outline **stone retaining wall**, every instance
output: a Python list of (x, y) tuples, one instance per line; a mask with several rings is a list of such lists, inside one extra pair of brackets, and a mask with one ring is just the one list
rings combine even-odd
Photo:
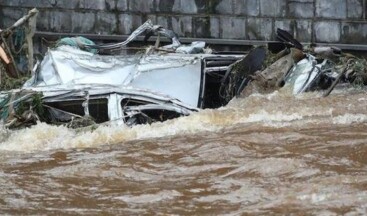
[(278, 27), (288, 30), (298, 39), (303, 42), (321, 42), (338, 43), (367, 44), (366, 0), (0, 0), (0, 29), (12, 24), (28, 10), (34, 7), (38, 8), (40, 12), (37, 23), (37, 31), (72, 33), (116, 34), (129, 34), (146, 20), (151, 19), (156, 23), (172, 29), (182, 37), (231, 39), (252, 40), (274, 40), (275, 31)]

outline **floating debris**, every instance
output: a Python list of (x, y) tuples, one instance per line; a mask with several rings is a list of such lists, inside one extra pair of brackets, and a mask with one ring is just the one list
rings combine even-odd
[[(27, 40), (28, 48), (32, 43), (28, 38), (33, 36), (34, 20), (38, 11), (34, 9), (14, 25), (1, 33), (1, 39), (4, 46), (0, 49), (2, 80), (1, 86), (3, 91), (0, 95), (1, 119), (8, 128), (16, 128), (33, 124), (39, 121), (76, 128), (94, 125), (106, 122), (113, 124), (124, 124), (130, 126), (138, 124), (148, 124), (188, 115), (201, 109), (222, 107), (235, 97), (245, 97), (254, 93), (270, 93), (285, 86), (292, 89), (293, 95), (309, 91), (325, 91), (324, 96), (328, 96), (339, 82), (347, 82), (356, 85), (367, 85), (367, 61), (348, 54), (343, 54), (340, 49), (333, 47), (323, 47), (311, 46), (308, 50), (287, 32), (281, 29), (277, 30), (278, 42), (269, 43), (268, 47), (256, 47), (246, 55), (240, 55), (233, 53), (213, 53), (212, 49), (207, 49), (204, 42), (199, 41), (186, 45), (182, 45), (174, 32), (148, 21), (134, 31), (125, 41), (113, 44), (97, 44), (84, 37), (64, 38), (58, 41), (55, 47), (50, 47), (42, 61), (33, 67), (33, 52), (28, 49), (28, 68), (32, 66), (31, 77), (22, 76), (8, 68), (10, 64), (17, 68), (6, 38), (13, 31), (22, 24), (28, 23)], [(156, 33), (158, 36), (154, 46), (139, 47), (143, 52), (122, 55), (113, 53), (122, 49), (137, 49), (126, 46), (142, 33), (146, 35), (145, 40)], [(165, 36), (172, 42), (168, 45), (160, 46), (160, 36)], [(98, 53), (109, 53), (113, 55), (102, 55)], [(23, 87), (15, 89), (21, 82)], [(11, 77), (18, 77), (14, 81)]]

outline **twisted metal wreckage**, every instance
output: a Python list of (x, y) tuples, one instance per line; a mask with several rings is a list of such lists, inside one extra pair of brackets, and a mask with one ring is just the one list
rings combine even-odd
[[(364, 65), (357, 70), (353, 65), (360, 64), (357, 58), (343, 55), (336, 48), (324, 47), (315, 47), (306, 51), (303, 46), (285, 31), (278, 29), (277, 36), (280, 42), (270, 43), (267, 48), (261, 47), (256, 48), (246, 54), (216, 52), (206, 47), (204, 42), (194, 42), (189, 45), (182, 45), (174, 32), (153, 24), (149, 19), (128, 37), (126, 41), (119, 43), (98, 45), (82, 37), (61, 39), (54, 48), (50, 48), (40, 63), (33, 64), (32, 50), (28, 56), (30, 61), (29, 68), (33, 68), (31, 77), (21, 88), (0, 92), (0, 116), (6, 127), (13, 128), (35, 124), (38, 120), (53, 124), (62, 124), (72, 127), (79, 127), (104, 122), (131, 125), (162, 121), (186, 115), (204, 108), (215, 108), (225, 105), (235, 96), (246, 96), (254, 92), (267, 93), (288, 85), (295, 94), (313, 90), (328, 89), (325, 95), (329, 94), (339, 80), (352, 82), (359, 78), (358, 73), (365, 73)], [(133, 54), (105, 55), (99, 54), (107, 51), (111, 53), (130, 48), (125, 46), (144, 32), (146, 41), (151, 35), (157, 34), (157, 40), (154, 46), (145, 47), (143, 52)], [(6, 48), (6, 38), (11, 31), (25, 23), (29, 23), (38, 14), (34, 9), (10, 28), (1, 32), (1, 41)], [(347, 66), (339, 67), (332, 61), (334, 57), (347, 59)], [(172, 44), (160, 46), (160, 35), (168, 37)], [(12, 60), (2, 60), (6, 65)], [(5, 49), (6, 53), (11, 56), (9, 49)], [(310, 53), (323, 57), (319, 59)], [(361, 81), (367, 83), (365, 79)]]

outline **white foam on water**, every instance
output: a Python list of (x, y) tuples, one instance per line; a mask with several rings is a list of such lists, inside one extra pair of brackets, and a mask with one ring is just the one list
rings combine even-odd
[(84, 132), (77, 132), (75, 130), (61, 126), (55, 126), (44, 123), (39, 123), (36, 125), (29, 128), (10, 132), (9, 137), (7, 139), (0, 143), (0, 150), (14, 151), (29, 152), (29, 151), (59, 149), (78, 148), (95, 147), (99, 145), (120, 143), (126, 141), (131, 140), (170, 136), (178, 134), (189, 134), (207, 131), (214, 131), (221, 128), (222, 121), (215, 115), (214, 110), (206, 110), (201, 113), (195, 113), (190, 116), (176, 119), (160, 123), (155, 123), (151, 125), (140, 125), (130, 128), (126, 126), (99, 126), (96, 130)]
[[(206, 109), (188, 116), (148, 125), (139, 125), (131, 128), (126, 126), (100, 126), (96, 130), (80, 132), (61, 126), (54, 126), (43, 123), (39, 123), (33, 127), (16, 131), (0, 130), (0, 150), (26, 152), (51, 150), (58, 149), (81, 148), (94, 147), (107, 144), (114, 144), (132, 140), (192, 134), (207, 132), (215, 132), (227, 127), (244, 124), (258, 124), (273, 127), (289, 127), (293, 124), (301, 125), (304, 124), (317, 123), (321, 121), (337, 124), (345, 124), (367, 122), (367, 115), (361, 114), (347, 114), (337, 115), (333, 112), (339, 107), (337, 105), (329, 106), (330, 101), (321, 100), (313, 93), (303, 95), (296, 98), (286, 93), (276, 92), (266, 95), (255, 94), (245, 98), (234, 98), (227, 106), (216, 109)], [(336, 100), (341, 101), (337, 98), (331, 101)], [(364, 94), (358, 98), (364, 97)], [(343, 102), (342, 105), (348, 104)]]
[(318, 203), (326, 200), (331, 197), (332, 197), (332, 194), (321, 194), (311, 193), (313, 194), (309, 194), (297, 196), (298, 199), (304, 201), (304, 200), (308, 200), (312, 202), (310, 203)]
[(72, 137), (74, 132), (65, 127), (59, 126), (60, 127), (48, 125), (44, 123), (40, 123), (30, 128), (10, 132), (9, 138), (0, 144), (0, 150), (17, 151), (27, 151), (35, 149), (41, 149), (46, 150), (50, 148), (49, 145), (53, 145), (55, 148), (59, 148), (64, 145), (64, 143), (68, 138)]
[(263, 122), (286, 122), (303, 119), (303, 116), (297, 113), (290, 114), (286, 114), (279, 111), (274, 113), (269, 113), (269, 112), (265, 110), (261, 110), (257, 113), (253, 113), (248, 116), (249, 117), (242, 118), (238, 121), (241, 123)]
[(130, 203), (141, 204), (148, 203), (152, 203), (164, 201), (174, 199), (177, 197), (179, 197), (183, 195), (177, 191), (173, 190), (172, 191), (164, 190), (166, 191), (162, 191), (155, 194), (143, 194), (135, 196), (131, 195), (119, 196), (114, 198), (114, 199), (124, 201), (122, 202)]
[(280, 112), (276, 112), (272, 114), (264, 110), (259, 110), (259, 112), (247, 115), (240, 112), (233, 112), (233, 110), (204, 110), (189, 116), (149, 125), (140, 125), (130, 128), (126, 126), (99, 126), (95, 131), (80, 132), (61, 126), (55, 126), (44, 123), (40, 123), (29, 128), (10, 132), (9, 138), (0, 144), (0, 150), (28, 152), (37, 150), (41, 151), (45, 150), (94, 147), (105, 144), (113, 144), (131, 140), (152, 138), (181, 135), (193, 134), (203, 132), (214, 132), (231, 125), (242, 123), (267, 122), (283, 122), (303, 119), (299, 114), (286, 115)]
[(367, 115), (363, 114), (354, 114), (346, 113), (346, 114), (338, 116), (332, 118), (332, 123), (335, 124), (346, 124), (359, 123), (363, 123), (367, 122)]
[(281, 121), (291, 120), (301, 118), (297, 114), (294, 117), (280, 114), (271, 115), (264, 111), (245, 117), (237, 116), (240, 114), (229, 113), (225, 111), (211, 110), (203, 110), (202, 112), (196, 113), (189, 116), (151, 125), (139, 125), (131, 128), (124, 126), (99, 126), (95, 131), (80, 132), (61, 126), (55, 126), (44, 123), (40, 123), (29, 128), (16, 131), (9, 132), (9, 138), (0, 144), (0, 150), (30, 152), (28, 151), (59, 149), (78, 148), (95, 147), (99, 145), (119, 143), (130, 140), (152, 138), (179, 135), (193, 134), (201, 132), (205, 132), (216, 131), (222, 128), (236, 123), (266, 121), (272, 120)]

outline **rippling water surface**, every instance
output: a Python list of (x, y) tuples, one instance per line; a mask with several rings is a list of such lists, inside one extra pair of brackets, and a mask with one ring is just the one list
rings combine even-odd
[(189, 215), (212, 214), (240, 215), (245, 214), (271, 214), (362, 215), (367, 213), (367, 90), (335, 90), (328, 98), (322, 98), (319, 93), (310, 93), (295, 97), (285, 92), (278, 92), (268, 95), (255, 95), (242, 99), (235, 99), (226, 107), (214, 110), (204, 110), (189, 116), (161, 123), (132, 127), (101, 127), (92, 132), (80, 132), (62, 127), (51, 126), (41, 123), (31, 128), (14, 132), (0, 130), (0, 214), (57, 214), (66, 215), (85, 214), (89, 215), (112, 214), (185, 214)]

